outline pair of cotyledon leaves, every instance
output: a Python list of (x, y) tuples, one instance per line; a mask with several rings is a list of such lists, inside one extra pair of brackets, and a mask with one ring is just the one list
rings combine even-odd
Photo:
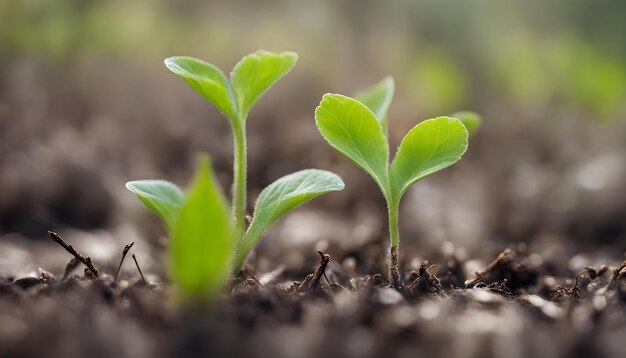
[[(209, 162), (207, 158), (202, 160), (196, 177), (186, 194), (177, 186), (164, 180), (146, 180), (129, 182), (126, 187), (136, 194), (143, 203), (163, 220), (170, 233), (169, 268), (171, 276), (181, 289), (193, 296), (201, 296), (209, 294), (221, 285), (229, 263), (241, 264), (256, 242), (270, 226), (294, 208), (322, 194), (343, 189), (345, 185), (338, 176), (328, 171), (313, 169), (302, 170), (279, 179), (262, 191), (256, 202), (253, 220), (243, 237), (235, 237), (232, 221), (224, 198), (213, 176)], [(183, 78), (197, 91), (224, 113), (233, 126), (243, 124), (250, 109), (266, 90), (292, 68), (298, 58), (294, 53), (286, 52), (277, 54), (264, 51), (258, 51), (241, 59), (232, 71), (230, 82), (218, 68), (206, 62), (189, 57), (172, 57), (165, 61), (167, 68)], [(234, 253), (240, 257), (231, 257)]]
[(230, 82), (220, 69), (211, 64), (192, 57), (182, 56), (171, 57), (165, 60), (165, 65), (169, 70), (183, 78), (194, 89), (217, 107), (232, 123), (245, 121), (252, 106), (273, 84), (290, 71), (297, 61), (297, 54), (291, 52), (273, 53), (264, 50), (260, 50), (241, 59), (232, 70), (230, 77)]
[[(389, 165), (389, 151), (387, 135), (387, 111), (393, 96), (394, 81), (388, 77), (368, 91), (356, 97), (360, 100), (336, 94), (326, 94), (323, 98), (315, 113), (318, 129), (329, 144), (350, 159), (370, 175), (378, 185), (390, 205), (397, 206), (402, 196), (411, 185), (427, 176), (445, 168), (457, 162), (468, 148), (468, 130), (458, 118), (440, 117), (423, 121), (411, 129), (401, 142), (394, 159)], [(463, 118), (470, 118), (471, 111), (466, 113)]]

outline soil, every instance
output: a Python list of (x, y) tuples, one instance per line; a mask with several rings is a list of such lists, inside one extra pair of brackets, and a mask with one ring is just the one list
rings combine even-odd
[[(311, 113), (329, 87), (328, 78), (296, 72), (260, 100), (249, 123), (249, 210), (261, 189), (281, 176), (305, 168), (322, 168), (338, 173), (346, 183), (346, 190), (313, 200), (278, 222), (256, 246), (247, 268), (210, 307), (182, 309), (164, 271), (165, 234), (162, 224), (123, 187), (127, 180), (161, 177), (185, 187), (194, 174), (196, 152), (210, 153), (222, 189), (232, 184), (232, 155), (229, 126), (223, 116), (162, 68), (120, 60), (83, 58), (61, 69), (17, 58), (0, 65), (0, 337), (0, 357), (183, 357), (204, 356), (255, 357), (624, 357), (626, 337), (626, 281), (620, 265), (626, 253), (626, 164), (626, 124), (597, 122), (584, 113), (552, 109), (552, 103), (521, 108), (499, 100), (498, 96), (477, 87), (469, 108), (484, 115), (484, 126), (478, 131), (462, 161), (413, 187), (404, 197), (400, 213), (401, 240), (397, 289), (390, 288), (386, 263), (387, 241), (386, 205), (373, 180), (322, 141)], [(389, 135), (392, 149), (417, 121), (433, 116), (409, 96), (395, 100)], [(74, 245), (82, 260), (45, 236), (48, 229), (58, 230), (66, 242)], [(133, 241), (122, 267), (118, 269), (124, 246)], [(336, 88), (351, 94), (363, 87)], [(363, 77), (364, 86), (377, 78)]]
[[(203, 306), (179, 305), (171, 285), (161, 282), (148, 282), (141, 273), (136, 280), (116, 280), (117, 272), (98, 271), (89, 257), (84, 257), (59, 237), (50, 234), (68, 253), (68, 266), (61, 278), (40, 268), (38, 276), (0, 278), (0, 357), (184, 357), (207, 356), (250, 357), (450, 357), (623, 357), (626, 334), (626, 261), (616, 266), (588, 267), (578, 274), (537, 259), (538, 255), (507, 248), (488, 265), (471, 277), (464, 277), (461, 270), (468, 262), (453, 258), (443, 264), (420, 263), (418, 270), (406, 274), (398, 291), (381, 275), (354, 276), (342, 265), (333, 265), (330, 255), (318, 251), (319, 262), (302, 281), (295, 281), (279, 270), (258, 276), (247, 267), (212, 304)], [(129, 244), (119, 250), (125, 258), (133, 246)], [(72, 274), (79, 266), (85, 271), (82, 275)], [(141, 266), (133, 253), (133, 263), (138, 270)]]

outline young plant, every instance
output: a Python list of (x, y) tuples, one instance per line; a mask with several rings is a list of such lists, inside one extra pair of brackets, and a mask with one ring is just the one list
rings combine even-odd
[(209, 298), (222, 287), (228, 274), (233, 242), (233, 228), (226, 201), (215, 180), (208, 158), (203, 155), (195, 178), (186, 194), (177, 186), (169, 182), (157, 180), (135, 181), (126, 184), (127, 188), (136, 194), (142, 202), (163, 220), (170, 233), (168, 256), (168, 273), (183, 294), (191, 298), (202, 299)]
[(185, 80), (190, 86), (214, 105), (226, 116), (230, 123), (233, 135), (234, 147), (234, 155), (233, 168), (234, 180), (232, 188), (233, 201), (232, 206), (232, 213), (235, 224), (236, 236), (242, 236), (245, 229), (247, 168), (246, 137), (246, 122), (250, 109), (271, 86), (290, 71), (297, 61), (297, 54), (292, 52), (275, 53), (260, 50), (242, 58), (235, 66), (231, 72), (229, 81), (220, 69), (211, 64), (192, 57), (178, 56), (167, 58), (164, 62), (168, 69)]
[[(291, 69), (297, 60), (297, 54), (290, 52), (276, 53), (260, 50), (243, 58), (232, 70), (230, 80), (215, 66), (192, 57), (173, 57), (165, 60), (166, 67), (184, 79), (187, 83), (221, 111), (228, 119), (231, 125), (234, 139), (234, 182), (232, 188), (232, 204), (231, 217), (233, 230), (231, 250), (227, 256), (231, 266), (231, 274), (238, 274), (252, 248), (265, 231), (283, 216), (298, 206), (318, 196), (329, 192), (343, 190), (344, 184), (336, 174), (324, 170), (312, 169), (302, 170), (280, 178), (262, 191), (256, 203), (252, 221), (247, 231), (245, 225), (246, 203), (246, 120), (252, 106), (266, 90)], [(163, 220), (173, 240), (180, 226), (181, 212), (186, 195), (172, 183), (160, 180), (145, 180), (127, 183), (127, 188), (135, 193), (144, 204)], [(205, 254), (207, 260), (211, 257), (205, 250), (211, 245), (202, 245), (193, 236), (179, 235), (179, 242), (188, 242), (190, 250), (200, 257)], [(203, 224), (198, 221), (189, 220), (186, 225), (193, 226), (187, 230), (194, 230), (193, 225)], [(204, 240), (208, 241), (212, 240), (212, 232), (204, 232)], [(173, 275), (176, 282), (181, 278)]]
[(393, 96), (393, 79), (386, 78), (372, 89), (358, 96), (359, 100), (337, 94), (325, 94), (315, 112), (316, 123), (321, 134), (329, 144), (352, 161), (371, 176), (381, 190), (388, 206), (390, 241), (389, 277), (393, 287), (399, 290), (402, 286), (398, 265), (399, 232), (398, 227), (398, 211), (401, 198), (410, 186), (424, 178), (457, 162), (468, 148), (468, 132), (464, 125), (456, 118), (440, 117), (423, 121), (411, 129), (401, 142), (393, 161), (389, 164), (389, 147), (387, 135), (387, 110)]

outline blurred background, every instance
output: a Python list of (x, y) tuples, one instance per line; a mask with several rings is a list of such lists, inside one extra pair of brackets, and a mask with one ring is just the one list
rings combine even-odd
[(395, 98), (389, 113), (391, 145), (395, 149), (404, 134), (420, 120), (470, 109), (483, 115), (483, 126), (470, 141), (470, 149), (460, 163), (416, 185), (403, 199), (400, 217), (402, 259), (406, 266), (418, 264), (417, 258), (436, 259), (451, 255), (488, 261), (503, 248), (511, 245), (542, 254), (540, 260), (562, 260), (573, 270), (596, 263), (613, 263), (624, 258), (626, 243), (626, 2), (561, 0), (543, 1), (474, 1), (274, 0), (270, 1), (76, 0), (17, 0), (0, 2), (0, 275), (22, 275), (40, 266), (60, 271), (69, 257), (47, 239), (46, 230), (55, 230), (102, 265), (115, 266), (124, 244), (133, 241), (147, 272), (161, 274), (165, 229), (123, 185), (133, 179), (164, 178), (185, 187), (193, 174), (197, 152), (210, 153), (223, 188), (228, 193), (232, 177), (232, 144), (227, 119), (163, 65), (163, 59), (174, 54), (201, 57), (228, 72), (241, 57), (258, 49), (296, 51), (300, 58), (296, 67), (259, 101), (248, 118), (250, 208), (261, 189), (282, 175), (311, 166), (339, 172), (347, 184), (346, 190), (319, 198), (286, 217), (266, 235), (251, 262), (262, 273), (283, 265), (297, 267), (305, 260), (316, 260), (315, 248), (327, 251), (339, 261), (354, 257), (358, 273), (382, 272), (387, 244), (385, 204), (373, 181), (325, 143), (315, 128), (313, 113), (324, 92), (354, 94), (391, 74), (396, 80)]

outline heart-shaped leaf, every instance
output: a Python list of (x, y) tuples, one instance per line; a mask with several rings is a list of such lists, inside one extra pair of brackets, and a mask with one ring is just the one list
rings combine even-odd
[(342, 95), (334, 94), (325, 94), (315, 113), (315, 117), (318, 128), (323, 137), (330, 145), (350, 159), (369, 174), (376, 182), (384, 193), (387, 194), (389, 185), (387, 172), (388, 160), (388, 146), (381, 126), (373, 112), (364, 105), (356, 100)]
[(230, 215), (226, 202), (214, 178), (208, 157), (203, 157), (197, 174), (180, 209), (179, 214), (171, 234), (169, 246), (169, 272), (173, 280), (184, 293), (193, 298), (202, 298), (209, 297), (224, 284), (230, 263), (233, 231)]
[(376, 116), (376, 117), (381, 124), (386, 135), (387, 132), (388, 120), (387, 111), (392, 101), (394, 93), (394, 81), (391, 76), (387, 76), (382, 80), (371, 88), (360, 93), (355, 97), (357, 100), (369, 108)]
[(468, 147), (468, 131), (458, 119), (446, 117), (439, 117), (421, 122), (408, 132), (400, 144), (396, 156), (389, 169), (391, 186), (394, 202), (399, 203), (400, 198), (411, 185), (427, 176), (452, 165), (462, 157)]
[(290, 211), (316, 197), (329, 192), (342, 190), (345, 186), (340, 177), (329, 171), (314, 169), (306, 169), (285, 176), (277, 180), (264, 189), (259, 196), (255, 206), (254, 217), (241, 245), (237, 250), (235, 257), (236, 269), (239, 269), (245, 258), (256, 242), (269, 227)]
[(265, 50), (259, 50), (242, 58), (236, 65), (231, 73), (231, 84), (237, 99), (237, 107), (241, 118), (245, 119), (250, 109), (254, 104), (273, 84), (290, 71), (297, 61), (298, 57), (296, 53), (292, 52), (273, 53)]
[(137, 195), (144, 205), (159, 216), (169, 230), (171, 230), (176, 219), (181, 205), (184, 199), (184, 192), (177, 186), (170, 182), (162, 180), (139, 180), (126, 183), (126, 188)]
[(462, 112), (457, 112), (449, 116), (451, 117), (459, 119), (466, 128), (469, 134), (470, 135), (474, 134), (480, 126), (482, 121), (480, 115), (474, 112), (468, 111), (460, 111)]
[(171, 71), (184, 79), (194, 89), (217, 107), (231, 122), (238, 120), (238, 116), (233, 93), (227, 78), (218, 68), (211, 64), (192, 57), (182, 56), (169, 57), (164, 61), (167, 68)]

